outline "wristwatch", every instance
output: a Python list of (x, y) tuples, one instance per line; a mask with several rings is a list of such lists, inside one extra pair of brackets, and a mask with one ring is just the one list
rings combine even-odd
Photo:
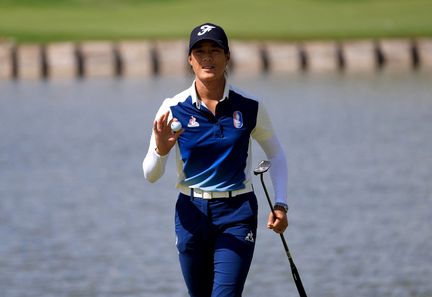
[(288, 205), (285, 203), (280, 202), (276, 202), (274, 205), (274, 208), (278, 208), (284, 210), (285, 212), (285, 214), (288, 210)]

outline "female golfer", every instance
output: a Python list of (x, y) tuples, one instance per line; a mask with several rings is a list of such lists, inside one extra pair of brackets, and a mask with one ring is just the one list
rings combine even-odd
[(261, 102), (231, 86), (225, 74), (230, 55), (227, 36), (221, 27), (211, 23), (207, 23), (194, 28), (190, 35), (188, 61), (195, 75), (195, 80), (190, 88), (163, 102), (156, 116), (148, 152), (143, 162), (144, 177), (151, 182), (158, 180), (164, 173), (168, 153), (175, 145), (178, 176), (177, 187), (180, 193), (176, 204), (175, 225), (180, 264), (189, 295), (193, 297), (240, 297), (242, 293), (251, 262), (255, 245), (257, 224), (257, 201), (251, 182), (251, 140), (256, 140), (262, 148), (273, 165), (270, 174), (275, 191), (275, 216), (270, 213), (267, 227), (280, 234), (288, 227), (286, 196), (287, 169), (285, 156), (272, 127), (271, 121)]

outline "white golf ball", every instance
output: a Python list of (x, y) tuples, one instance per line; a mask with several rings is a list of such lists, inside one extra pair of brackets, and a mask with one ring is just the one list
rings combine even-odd
[(173, 132), (177, 132), (181, 130), (182, 128), (182, 127), (181, 123), (177, 121), (173, 121), (171, 124), (171, 129)]

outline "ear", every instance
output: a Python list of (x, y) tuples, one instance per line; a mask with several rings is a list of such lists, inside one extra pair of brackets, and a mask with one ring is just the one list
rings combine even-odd
[(190, 53), (188, 56), (188, 62), (191, 67), (192, 65), (192, 56)]
[(231, 64), (230, 59), (230, 54), (229, 52), (225, 54), (225, 60), (226, 58), (225, 63), (225, 69), (227, 69), (227, 67)]
[(230, 52), (226, 53), (226, 56), (227, 62), (230, 61)]

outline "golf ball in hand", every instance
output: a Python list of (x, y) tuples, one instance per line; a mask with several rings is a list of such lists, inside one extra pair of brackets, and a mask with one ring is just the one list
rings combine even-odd
[(182, 128), (182, 127), (181, 123), (177, 121), (173, 121), (171, 124), (171, 129), (173, 132), (177, 132), (181, 130)]

